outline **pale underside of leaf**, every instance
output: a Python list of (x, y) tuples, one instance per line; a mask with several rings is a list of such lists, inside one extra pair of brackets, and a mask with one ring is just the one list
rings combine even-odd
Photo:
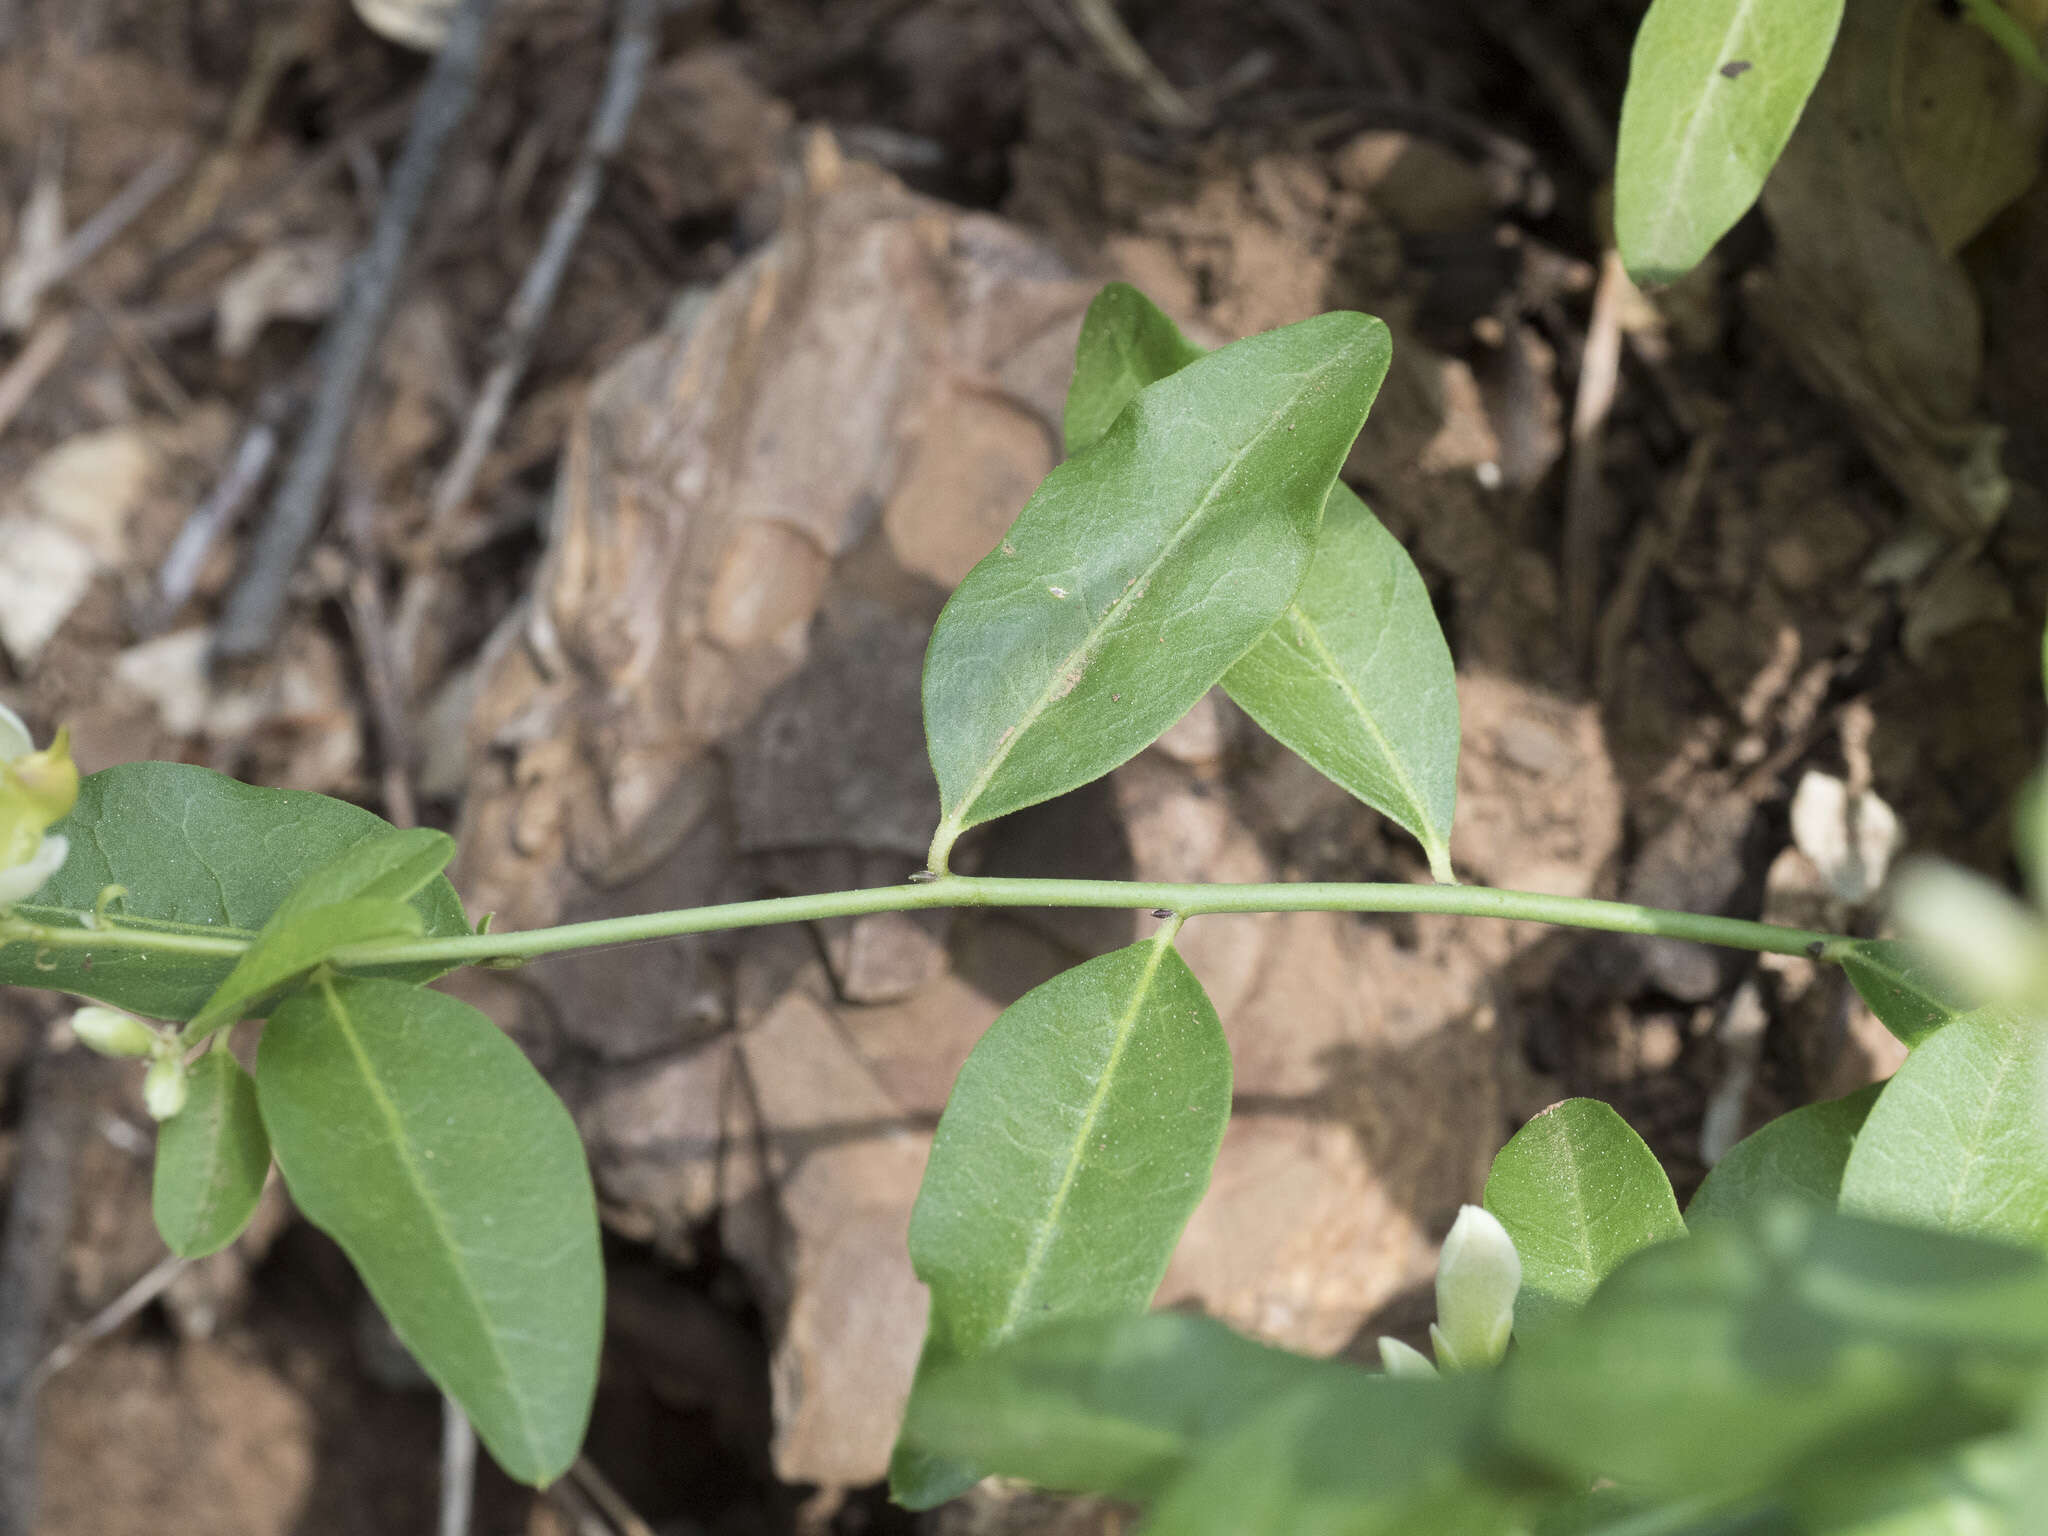
[(1421, 579), (1411, 560), (1355, 493), (1341, 483), (1333, 488), (1314, 562), (1300, 592), (1274, 627), (1223, 678), (1224, 689), (1265, 729), (1325, 775), (1417, 836), (1437, 880), (1450, 883), (1449, 832), (1455, 806), (1459, 724), (1455, 672)]

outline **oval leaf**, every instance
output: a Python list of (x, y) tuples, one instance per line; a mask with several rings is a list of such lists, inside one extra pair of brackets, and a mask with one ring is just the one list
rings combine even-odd
[(216, 1048), (192, 1063), (187, 1072), (188, 1098), (183, 1110), (160, 1127), (153, 1182), (153, 1212), (158, 1230), (173, 1253), (191, 1260), (224, 1248), (239, 1235), (255, 1211), (271, 1161), (270, 1145), (259, 1110), (255, 1083), (227, 1051)]
[(2048, 1032), (2041, 1019), (1991, 1007), (1957, 1019), (1921, 1043), (1887, 1084), (1865, 1122), (1843, 1171), (1841, 1209), (1879, 1219), (2038, 1244), (2048, 1240), (2048, 1104), (2044, 1104), (2043, 1058)]
[(1702, 1222), (1747, 1216), (1771, 1201), (1793, 1200), (1833, 1210), (1839, 1198), (1843, 1173), (1856, 1137), (1883, 1085), (1875, 1083), (1844, 1097), (1798, 1108), (1774, 1119), (1732, 1147), (1711, 1170), (1684, 1213), (1688, 1226), (1696, 1231)]
[[(250, 940), (301, 882), (359, 841), (393, 829), (370, 811), (319, 794), (248, 786), (201, 767), (171, 763), (129, 763), (84, 778), (74, 810), (55, 830), (70, 838), (69, 858), (33, 901), (16, 907), (18, 917), (41, 925), (89, 928), (102, 891), (118, 884), (126, 893), (111, 909), (114, 924), (177, 936)], [(50, 948), (39, 958), (32, 943), (0, 945), (0, 983), (73, 992), (143, 1015), (171, 1020), (190, 1020), (233, 969), (238, 954), (179, 954), (121, 949)], [(445, 878), (435, 876), (409, 898), (430, 938), (469, 933), (459, 898)], [(429, 980), (447, 967), (413, 964), (383, 973), (405, 980)]]
[(453, 998), (383, 979), (327, 978), (285, 999), (265, 1028), (256, 1067), (260, 1105), (284, 1179), (301, 1211), (342, 1245), (395, 1331), (438, 1385), (460, 1403), (500, 1466), (519, 1480), (543, 1485), (568, 1468), (580, 1446), (592, 1399), (602, 1333), (603, 1277), (593, 1194), (580, 1140), (565, 1108), (517, 1047), (480, 1012)]
[[(1438, 880), (1452, 879), (1447, 844), (1455, 805), (1460, 726), (1453, 661), (1420, 574), (1406, 552), (1351, 489), (1339, 482), (1332, 489), (1308, 575), (1281, 617), (1221, 681), (1228, 694), (1269, 733), (1335, 782), (1418, 837)], [(1066, 411), (1068, 453), (1092, 444), (1140, 390), (1203, 356), (1162, 311), (1129, 285), (1112, 284), (1099, 294), (1084, 320)]]
[(1140, 393), (1096, 446), (1049, 474), (996, 550), (969, 572), (940, 615), (927, 652), (923, 688), (927, 738), (944, 811), (931, 856), (940, 869), (961, 830), (1085, 784), (1131, 757), (1176, 722), (1273, 623), (1302, 584), (1330, 487), (1385, 373), (1390, 350), (1385, 326), (1368, 316), (1338, 312), (1234, 343)]
[(1790, 136), (1828, 60), (1841, 19), (1844, 0), (1654, 0), (1637, 33), (1620, 121), (1614, 191), (1616, 239), (1628, 272), (1639, 281), (1667, 281), (1691, 269), (1753, 204)]
[(1452, 881), (1448, 842), (1455, 805), (1460, 722), (1453, 662), (1422, 578), (1406, 552), (1350, 488), (1339, 484), (1329, 498), (1315, 555), (1304, 584), (1282, 617), (1222, 679), (1227, 693), (1263, 728), (1329, 778), (1419, 838), (1437, 880)]
[[(1953, 255), (2030, 186), (2041, 169), (2042, 135), (2048, 123), (2048, 91), (2015, 67), (2015, 57), (1982, 27), (1959, 26), (1937, 6), (1910, 4), (1900, 7), (1891, 85), (1892, 135), (1901, 171), (1928, 226), (1944, 254)], [(2013, 23), (2012, 32), (2038, 65), (2040, 57), (2023, 27)], [(2005, 15), (1994, 0), (1988, 11)]]
[(1908, 1047), (1919, 1045), (1927, 1036), (1967, 1011), (1967, 1005), (1943, 973), (1920, 949), (1895, 940), (1853, 941), (1832, 953), (1855, 989), (1880, 1022)]
[[(1199, 983), (1163, 936), (1091, 960), (1036, 988), (1006, 1010), (969, 1054), (941, 1119), (909, 1229), (915, 1273), (931, 1290), (931, 1308), (919, 1375), (951, 1362), (976, 1357), (1025, 1329), (1067, 1318), (1139, 1312), (1152, 1297), (1189, 1215), (1205, 1190), (1229, 1111), (1232, 1066), (1220, 1023)], [(900, 1444), (890, 1472), (894, 1497), (913, 1507), (928, 1507), (970, 1486), (982, 1474)]]
[(1611, 1107), (1594, 1099), (1566, 1099), (1526, 1123), (1495, 1158), (1482, 1202), (1507, 1229), (1523, 1262), (1523, 1286), (1517, 1301), (1517, 1324), (1541, 1327), (1580, 1306), (1624, 1259), (1645, 1248), (1686, 1234), (1667, 1176), (1647, 1146)]

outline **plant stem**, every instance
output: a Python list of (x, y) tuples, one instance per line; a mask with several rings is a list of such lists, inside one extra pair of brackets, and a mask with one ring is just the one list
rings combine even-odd
[[(555, 953), (760, 926), (896, 911), (1020, 907), (1166, 910), (1178, 921), (1197, 916), (1298, 911), (1435, 914), (1531, 921), (1590, 930), (1678, 939), (1758, 952), (1815, 955), (1851, 941), (1844, 936), (1740, 919), (1678, 912), (1626, 903), (1461, 885), (1311, 883), (1199, 884), (946, 876), (894, 886), (779, 898), (634, 915), (525, 931), (369, 942), (338, 951), (332, 962), (342, 969), (417, 963), (458, 964), (530, 959)], [(0, 919), (0, 944), (29, 943), (45, 948), (131, 950), (235, 959), (249, 946), (247, 937), (171, 933), (121, 926), (94, 928), (37, 924), (16, 917)]]
[(1760, 952), (1807, 954), (1841, 936), (1737, 919), (1676, 912), (1623, 903), (1470, 886), (1312, 883), (1222, 885), (947, 876), (896, 886), (771, 899), (614, 918), (522, 932), (420, 940), (381, 941), (341, 951), (334, 960), (344, 967), (422, 962), (457, 963), (530, 958), (562, 951), (758, 926), (894, 911), (981, 907), (1166, 909), (1183, 918), (1208, 915), (1312, 910), (1457, 915), (1543, 922), (1592, 930), (1674, 938)]

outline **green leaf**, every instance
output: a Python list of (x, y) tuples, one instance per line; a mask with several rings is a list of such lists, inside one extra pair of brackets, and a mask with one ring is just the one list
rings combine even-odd
[(944, 810), (931, 855), (940, 869), (961, 830), (1085, 784), (1130, 758), (1180, 718), (1275, 621), (1303, 582), (1331, 485), (1385, 373), (1390, 348), (1385, 325), (1367, 316), (1338, 311), (1232, 344), (1140, 392), (1096, 445), (1049, 474), (996, 549), (968, 573), (940, 615), (927, 652), (923, 688), (927, 738)]
[(1101, 290), (1088, 308), (1077, 345), (1075, 367), (1064, 408), (1064, 449), (1069, 458), (1092, 445), (1104, 435), (1124, 408), (1142, 390), (1206, 355), (1205, 349), (1186, 340), (1176, 325), (1139, 290), (1125, 283), (1111, 283)]
[(921, 1377), (905, 1418), (903, 1440), (928, 1456), (981, 1467), (1048, 1488), (1112, 1493), (1135, 1501), (1153, 1497), (1186, 1467), (1204, 1442), (1233, 1428), (1256, 1408), (1332, 1373), (1355, 1374), (1353, 1367), (1303, 1357), (1252, 1342), (1213, 1320), (1175, 1312), (1136, 1317), (1080, 1318), (1035, 1329), (982, 1356), (935, 1367)]
[(602, 1335), (603, 1275), (593, 1192), (579, 1137), (565, 1108), (516, 1046), (481, 1013), (454, 998), (384, 979), (324, 978), (285, 999), (264, 1029), (256, 1068), (260, 1107), (289, 1190), (301, 1210), (345, 1249), (395, 1331), (438, 1385), (460, 1403), (501, 1468), (522, 1481), (543, 1485), (565, 1470), (578, 1452), (591, 1404)]
[[(172, 935), (250, 940), (300, 882), (352, 845), (391, 828), (377, 816), (344, 802), (307, 792), (254, 788), (196, 765), (130, 762), (84, 778), (73, 813), (54, 829), (70, 838), (70, 856), (34, 901), (15, 910), (26, 921), (60, 928), (91, 928), (101, 892), (118, 885), (125, 893), (109, 908), (115, 927)], [(232, 970), (236, 955), (184, 955), (119, 948), (50, 948), (39, 957), (34, 944), (0, 945), (0, 983), (73, 992), (146, 1016), (183, 1021), (192, 1017)], [(410, 899), (430, 938), (470, 932), (454, 887), (434, 877)], [(427, 981), (447, 967), (415, 964), (379, 972), (404, 980)]]
[(1906, 1456), (1936, 1456), (2012, 1422), (2048, 1353), (2048, 1270), (2038, 1254), (1997, 1244), (1846, 1218), (1794, 1203), (1708, 1226), (1684, 1243), (1659, 1244), (1624, 1264), (1578, 1314), (1522, 1341), (1503, 1369), (1501, 1429), (1514, 1453), (1563, 1477), (1613, 1479), (1641, 1496), (1708, 1496), (1729, 1501), (1805, 1479), (1880, 1474)]
[[(1309, 574), (1280, 618), (1221, 680), (1226, 690), (1262, 727), (1329, 778), (1418, 837), (1439, 880), (1451, 880), (1448, 840), (1455, 803), (1460, 724), (1452, 659), (1423, 582), (1410, 557), (1354, 492), (1340, 482), (1331, 489)], [(1083, 326), (1066, 411), (1068, 453), (1093, 443), (1139, 391), (1203, 356), (1149, 300), (1128, 285), (1111, 284), (1093, 302)]]
[(1774, 1119), (1732, 1147), (1708, 1174), (1685, 1212), (1689, 1228), (1750, 1213), (1771, 1202), (1790, 1198), (1833, 1210), (1839, 1198), (1843, 1174), (1853, 1143), (1883, 1085), (1873, 1084), (1844, 1097), (1798, 1108)]
[(1149, 1536), (1439, 1536), (1497, 1536), (1520, 1527), (1505, 1504), (1464, 1466), (1466, 1442), (1474, 1437), (1485, 1393), (1448, 1382), (1405, 1381), (1356, 1373), (1326, 1379), (1261, 1408), (1232, 1434), (1206, 1447), (1190, 1469), (1155, 1505), (1145, 1528)]
[(186, 1036), (191, 1042), (252, 1012), (260, 1000), (345, 947), (380, 939), (420, 935), (423, 918), (406, 900), (435, 878), (452, 858), (456, 845), (446, 834), (427, 829), (393, 830), (367, 836), (303, 879), (269, 917), (248, 950), (188, 1026)]
[(1332, 490), (1309, 576), (1283, 616), (1222, 679), (1229, 696), (1268, 732), (1329, 778), (1419, 838), (1437, 880), (1452, 882), (1448, 843), (1455, 802), (1460, 723), (1453, 662), (1422, 578), (1406, 552), (1350, 488), (1340, 484)]
[(1920, 1044), (1887, 1084), (1865, 1122), (1842, 1174), (1842, 1210), (1888, 1220), (2038, 1244), (2048, 1241), (2048, 1103), (2044, 1103), (2043, 1063), (2048, 1033), (2041, 1018), (1990, 1007), (1957, 1019)]
[(153, 1183), (153, 1212), (158, 1230), (173, 1253), (188, 1259), (203, 1257), (225, 1247), (239, 1235), (255, 1211), (271, 1161), (270, 1145), (258, 1107), (256, 1084), (227, 1051), (216, 1048), (199, 1057), (187, 1070), (188, 1099), (183, 1110), (160, 1127)]
[[(1181, 1231), (1207, 1184), (1229, 1111), (1232, 1065), (1214, 1007), (1164, 934), (1084, 963), (1037, 987), (1005, 1011), (970, 1053), (942, 1116), (909, 1229), (912, 1264), (932, 1296), (920, 1373), (983, 1354), (1022, 1331), (1068, 1318), (1136, 1313), (1156, 1290)], [(956, 1494), (980, 1475), (904, 1444), (891, 1464), (892, 1493), (901, 1503), (923, 1508)]]
[(1625, 266), (1638, 281), (1665, 281), (1690, 270), (1755, 202), (1826, 65), (1843, 13), (1843, 0), (1654, 0), (1637, 33), (1620, 121), (1614, 193), (1616, 237)]
[(1525, 1323), (1539, 1328), (1585, 1302), (1604, 1278), (1636, 1251), (1686, 1234), (1667, 1176), (1648, 1147), (1610, 1106), (1580, 1097), (1557, 1104), (1525, 1124), (1495, 1158), (1482, 1201), (1510, 1233), (1523, 1264), (1523, 1287), (1517, 1302), (1518, 1334)]
[(1832, 952), (1853, 986), (1874, 1015), (1902, 1042), (1911, 1047), (1968, 1010), (1968, 1005), (1941, 969), (1920, 948), (1894, 940), (1855, 941)]

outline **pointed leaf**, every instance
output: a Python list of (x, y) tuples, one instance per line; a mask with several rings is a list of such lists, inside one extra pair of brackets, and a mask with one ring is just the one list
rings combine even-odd
[(1484, 1205), (1507, 1228), (1523, 1261), (1523, 1287), (1517, 1302), (1517, 1331), (1526, 1323), (1540, 1328), (1584, 1303), (1606, 1276), (1636, 1251), (1686, 1234), (1667, 1176), (1650, 1150), (1611, 1106), (1581, 1097), (1553, 1106), (1524, 1125), (1496, 1157), (1486, 1185)]
[(256, 1069), (259, 1101), (281, 1171), (299, 1208), (344, 1248), (393, 1328), (437, 1384), (460, 1403), (500, 1466), (521, 1481), (543, 1485), (564, 1471), (578, 1452), (592, 1399), (602, 1332), (603, 1278), (593, 1194), (580, 1140), (567, 1111), (521, 1052), (487, 1017), (456, 999), (389, 980), (322, 979), (283, 1001), (264, 1030)]
[(1847, 1096), (1798, 1108), (1774, 1119), (1732, 1147), (1712, 1169), (1685, 1210), (1688, 1228), (1696, 1231), (1701, 1223), (1744, 1216), (1773, 1201), (1796, 1200), (1833, 1210), (1839, 1198), (1843, 1172), (1856, 1137), (1883, 1085), (1872, 1084)]
[[(201, 767), (170, 763), (129, 763), (84, 778), (74, 810), (57, 828), (71, 843), (66, 863), (17, 915), (32, 923), (65, 928), (90, 927), (102, 892), (117, 885), (126, 892), (109, 907), (114, 925), (198, 939), (251, 939), (300, 883), (354, 844), (391, 829), (381, 818), (348, 803), (308, 792), (251, 787)], [(52, 948), (39, 956), (33, 943), (0, 944), (0, 984), (59, 989), (155, 1018), (186, 1020), (196, 1013), (234, 967), (237, 954), (178, 954), (111, 948)], [(459, 898), (445, 878), (433, 877), (410, 898), (429, 938), (469, 933)], [(406, 980), (429, 980), (447, 967), (413, 964), (383, 973)]]
[[(1308, 576), (1279, 620), (1221, 680), (1229, 695), (1268, 732), (1338, 784), (1418, 837), (1439, 880), (1451, 880), (1447, 843), (1455, 805), (1460, 726), (1452, 659), (1423, 582), (1410, 557), (1354, 492), (1340, 482), (1331, 491)], [(1066, 413), (1069, 454), (1094, 442), (1138, 391), (1204, 355), (1138, 290), (1112, 283), (1094, 301), (1083, 325)]]
[(1329, 778), (1419, 838), (1438, 881), (1451, 881), (1448, 842), (1455, 805), (1460, 721), (1452, 659), (1423, 581), (1407, 553), (1354, 493), (1341, 484), (1332, 490), (1310, 573), (1285, 614), (1222, 679), (1228, 694), (1261, 726)]
[(1895, 940), (1866, 940), (1845, 945), (1834, 954), (1854, 988), (1881, 1023), (1907, 1046), (1917, 1046), (1929, 1035), (1969, 1009), (1946, 975), (1921, 949)]
[(1085, 784), (1131, 757), (1177, 721), (1272, 624), (1302, 584), (1331, 485), (1385, 373), (1389, 352), (1386, 328), (1371, 317), (1339, 311), (1235, 343), (1141, 392), (1097, 445), (1049, 474), (998, 547), (966, 576), (940, 616), (927, 651), (923, 690), (928, 743), (945, 813), (931, 852), (939, 868), (961, 830)]
[(187, 1042), (194, 1042), (257, 1011), (260, 1003), (284, 985), (305, 975), (342, 947), (384, 939), (415, 937), (420, 933), (420, 915), (403, 901), (372, 898), (343, 901), (324, 907), (281, 908), (261, 930), (239, 962), (188, 1025)]
[(255, 1211), (271, 1161), (268, 1138), (259, 1111), (255, 1083), (228, 1052), (217, 1048), (200, 1057), (187, 1070), (188, 1098), (183, 1110), (160, 1127), (153, 1183), (153, 1212), (158, 1230), (173, 1253), (188, 1259), (203, 1257), (225, 1247), (239, 1235)]
[[(1086, 962), (1027, 993), (993, 1024), (964, 1064), (937, 1131), (910, 1227), (911, 1261), (933, 1296), (920, 1373), (988, 1351), (1024, 1330), (1067, 1318), (1139, 1312), (1155, 1292), (1181, 1231), (1207, 1184), (1229, 1111), (1231, 1067), (1222, 1028), (1204, 992), (1170, 942), (1155, 938)], [(920, 1508), (953, 1496), (981, 1474), (902, 1445), (891, 1468), (896, 1499)]]
[(1842, 1210), (1880, 1219), (2036, 1244), (2048, 1243), (2048, 1103), (2044, 1103), (2043, 1051), (2048, 1051), (2048, 1027), (2041, 1018), (1988, 1007), (1957, 1019), (1920, 1043), (1889, 1082), (1872, 1108), (1848, 1158), (1841, 1184)]
[(1844, 0), (1654, 0), (1636, 36), (1620, 122), (1614, 193), (1616, 238), (1627, 269), (1640, 281), (1666, 281), (1691, 269), (1755, 202), (1766, 178), (1782, 152), (1825, 66), (1840, 24)]
[(1175, 324), (1140, 291), (1125, 283), (1110, 283), (1097, 294), (1085, 316), (1076, 350), (1075, 368), (1065, 405), (1064, 420), (1065, 453), (1070, 457), (1095, 444), (1138, 391), (1174, 373), (1207, 354), (1205, 349), (1187, 341)]

